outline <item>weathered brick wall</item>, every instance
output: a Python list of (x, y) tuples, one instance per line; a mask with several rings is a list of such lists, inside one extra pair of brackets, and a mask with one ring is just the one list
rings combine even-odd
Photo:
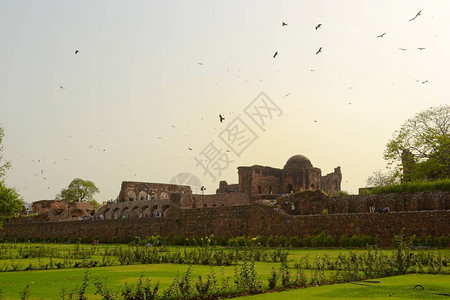
[(278, 199), (278, 203), (284, 211), (290, 212), (290, 205), (284, 205), (284, 202), (294, 203), (296, 207), (296, 214), (322, 214), (326, 209), (328, 214), (357, 213), (362, 213), (369, 212), (369, 207), (382, 208), (388, 207), (390, 211), (411, 211), (434, 210), (450, 210), (450, 192), (440, 191), (428, 191), (411, 194), (405, 193), (398, 193), (375, 195), (354, 195), (330, 197), (318, 191), (307, 191), (285, 196)]
[[(114, 235), (124, 241), (134, 236), (144, 237), (151, 234), (170, 235), (202, 236), (203, 230), (208, 234), (229, 237), (245, 235), (252, 236), (262, 235), (267, 236), (296, 236), (303, 237), (324, 232), (336, 237), (346, 234), (350, 236), (354, 234), (363, 235), (378, 236), (382, 245), (390, 245), (392, 238), (404, 228), (408, 235), (416, 234), (420, 238), (424, 238), (428, 235), (436, 236), (449, 235), (450, 225), (449, 192), (427, 192), (412, 194), (365, 195), (328, 198), (321, 199), (317, 193), (309, 192), (310, 211), (317, 210), (318, 214), (308, 215), (287, 215), (282, 208), (274, 208), (270, 200), (264, 201), (270, 205), (263, 205), (261, 201), (245, 205), (184, 209), (171, 206), (166, 217), (157, 218), (106, 220), (21, 223), (5, 223), (4, 228), (0, 233), (0, 237), (11, 239), (23, 237), (27, 239), (37, 237), (44, 239), (57, 237), (61, 239), (66, 238), (86, 237), (90, 239), (97, 237), (109, 241)], [(392, 210), (388, 213), (369, 213), (365, 211), (367, 203), (388, 204)], [(332, 211), (362, 210), (360, 213), (322, 214), (321, 207), (329, 201), (335, 201), (335, 206), (329, 206)], [(292, 200), (300, 196), (295, 194), (282, 198)]]
[(220, 188), (216, 189), (216, 194), (226, 193), (235, 192), (235, 193), (239, 192), (239, 184), (229, 184), (225, 181), (220, 181), (219, 183), (219, 187)]
[(436, 236), (449, 235), (450, 229), (450, 211), (445, 211), (395, 212), (379, 214), (360, 213), (333, 215), (286, 216), (286, 214), (266, 206), (255, 205), (252, 212), (251, 229), (248, 235), (255, 236), (260, 235), (269, 236), (267, 235), (278, 236), (283, 235), (304, 237), (308, 235), (316, 235), (323, 232), (337, 238), (344, 234), (351, 236), (352, 234), (376, 236), (379, 238), (382, 245), (390, 245), (393, 237), (404, 228), (406, 234), (410, 235), (415, 234), (420, 238), (424, 238), (428, 235)]
[(342, 175), (340, 167), (336, 167), (333, 173), (330, 173), (324, 176), (322, 176), (321, 181), (321, 189), (326, 193), (329, 195), (337, 196), (338, 192), (342, 189), (341, 188)]
[(170, 235), (202, 236), (203, 230), (208, 234), (229, 237), (246, 235), (251, 236), (296, 236), (303, 237), (324, 232), (337, 238), (344, 234), (351, 236), (352, 234), (378, 236), (382, 245), (390, 245), (394, 235), (399, 233), (403, 227), (408, 235), (416, 234), (420, 238), (424, 238), (428, 235), (437, 236), (448, 235), (450, 231), (450, 212), (442, 210), (438, 211), (406, 212), (395, 212), (380, 214), (361, 213), (334, 215), (289, 216), (280, 210), (254, 203), (250, 205), (236, 206), (222, 208), (218, 207), (181, 210), (177, 217), (165, 218), (89, 221), (44, 222), (40, 223), (5, 224), (0, 236), (7, 239), (39, 237), (43, 239), (49, 238), (70, 239), (78, 237), (92, 239), (98, 237), (103, 240), (110, 241), (114, 235), (124, 241), (134, 236), (144, 237), (151, 234)]
[(183, 206), (189, 208), (198, 208), (202, 207), (203, 203), (208, 207), (219, 207), (235, 205), (241, 205), (250, 203), (250, 197), (248, 194), (236, 193), (229, 193), (225, 194), (220, 194), (204, 195), (204, 201), (202, 195), (192, 195), (192, 204), (189, 206)]

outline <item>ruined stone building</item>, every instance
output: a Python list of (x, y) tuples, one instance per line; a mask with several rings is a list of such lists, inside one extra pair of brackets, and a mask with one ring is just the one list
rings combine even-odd
[(229, 184), (225, 181), (221, 181), (215, 194), (205, 195), (193, 195), (190, 187), (182, 185), (123, 181), (117, 202), (109, 203), (98, 210), (97, 214), (107, 219), (128, 218), (170, 217), (171, 207), (184, 208), (219, 207), (224, 206), (245, 205), (262, 198), (276, 199), (277, 195), (309, 190), (321, 190), (330, 195), (336, 195), (340, 191), (342, 175), (338, 166), (333, 173), (322, 176), (320, 169), (313, 166), (309, 159), (301, 155), (295, 155), (288, 160), (283, 169), (255, 165), (250, 167), (238, 167), (238, 184)]
[(256, 199), (259, 195), (282, 194), (307, 190), (321, 190), (330, 195), (336, 195), (341, 189), (341, 184), (342, 176), (340, 167), (335, 168), (334, 172), (326, 175), (322, 177), (321, 169), (314, 167), (309, 159), (302, 155), (295, 155), (288, 159), (283, 169), (256, 165), (248, 167), (244, 166), (238, 167), (239, 184), (228, 185), (225, 181), (221, 182), (216, 192), (217, 194), (235, 192), (249, 194), (251, 198)]

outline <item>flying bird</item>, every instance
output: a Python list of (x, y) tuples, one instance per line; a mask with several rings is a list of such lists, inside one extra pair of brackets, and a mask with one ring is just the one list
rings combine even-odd
[(428, 80), (426, 80), (421, 83), (423, 84), (428, 83)]
[(319, 23), (315, 28), (315, 30), (319, 30), (317, 29), (321, 28), (322, 24)]
[(315, 123), (317, 123), (317, 120), (314, 120)]
[(61, 90), (62, 89), (66, 89), (64, 87), (60, 85)]
[(188, 149), (192, 151), (192, 148), (188, 147)]
[(225, 119), (220, 113), (219, 115), (220, 121), (222, 123), (224, 119), (225, 121)]
[(282, 22), (282, 26), (287, 26), (288, 24), (284, 22)]
[(377, 36), (377, 38), (383, 38), (384, 36), (387, 32), (386, 32), (382, 34)]
[(309, 70), (312, 72), (315, 72), (315, 70), (313, 69)]
[(202, 65), (203, 67), (203, 63), (199, 62), (198, 65)]
[(416, 16), (408, 21), (413, 21), (414, 20), (419, 16), (421, 15), (421, 11), (423, 10), (421, 10), (415, 15)]
[(420, 50), (425, 50), (427, 48), (422, 47), (420, 47), (416, 49)]
[(292, 93), (289, 93), (284, 96), (285, 97), (286, 97), (290, 95)]
[(399, 48), (399, 50), (406, 51), (408, 49), (404, 48)]
[(322, 47), (320, 47), (318, 51), (317, 50), (316, 55), (322, 52)]
[(278, 52), (276, 51), (273, 56), (274, 59), (278, 54)]
[(75, 54), (78, 54), (79, 52), (79, 50), (75, 50)]

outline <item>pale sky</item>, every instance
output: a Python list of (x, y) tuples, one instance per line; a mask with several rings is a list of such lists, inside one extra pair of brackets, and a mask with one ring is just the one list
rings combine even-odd
[[(5, 130), (4, 157), (13, 164), (5, 179), (8, 185), (17, 189), (27, 203), (52, 198), (74, 178), (93, 180), (101, 191), (95, 198), (99, 203), (117, 197), (122, 180), (167, 183), (177, 174), (190, 173), (198, 177), (209, 193), (214, 193), (221, 179), (237, 184), (237, 167), (257, 164), (281, 168), (290, 157), (296, 154), (306, 155), (326, 175), (341, 165), (343, 176), (342, 188), (352, 193), (365, 186), (367, 177), (386, 166), (383, 156), (384, 146), (405, 120), (430, 107), (449, 103), (450, 53), (450, 1), (383, 1), (111, 1), (32, 1), (2, 0), (0, 6), (0, 124)], [(237, 155), (220, 138), (220, 134), (239, 115), (257, 138)], [(262, 91), (283, 111), (266, 120), (264, 131), (245, 115), (244, 110)], [(195, 164), (211, 141), (231, 162), (214, 181)], [(409, 22), (420, 10), (422, 15)], [(220, 124), (219, 113), (226, 118)], [(315, 54), (321, 46), (323, 52)]]

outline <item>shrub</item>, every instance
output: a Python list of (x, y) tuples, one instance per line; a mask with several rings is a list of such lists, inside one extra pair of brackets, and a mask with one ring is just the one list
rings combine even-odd
[(326, 245), (324, 246), (329, 247), (334, 247), (336, 243), (335, 239), (330, 235), (327, 235), (326, 240)]
[(287, 247), (289, 245), (288, 240), (289, 239), (285, 236), (280, 236), (278, 239), (278, 245), (283, 247)]
[(270, 275), (268, 279), (269, 285), (269, 289), (274, 289), (276, 286), (278, 279), (278, 275), (274, 268), (273, 267)]
[(276, 242), (274, 238), (273, 237), (269, 237), (267, 240), (267, 246), (270, 247), (274, 247), (276, 246)]
[(325, 234), (326, 233), (320, 233), (320, 234), (312, 238), (311, 242), (311, 246), (314, 247), (325, 247), (327, 244), (327, 238)]
[(181, 246), (185, 244), (186, 240), (185, 236), (182, 234), (183, 235), (174, 236), (172, 239), (171, 244)]
[(417, 246), (421, 244), (421, 239), (419, 238), (414, 234), (414, 235), (410, 237), (410, 244), (413, 246)]
[(267, 244), (267, 238), (263, 236), (259, 236), (257, 237), (253, 240), (253, 244), (255, 245), (262, 246), (266, 246)]
[(350, 239), (350, 247), (360, 247), (360, 240), (358, 236), (357, 235), (353, 235)]
[(341, 196), (347, 196), (350, 194), (346, 191), (342, 190), (338, 192), (338, 195)]
[(367, 193), (371, 194), (394, 193), (413, 193), (423, 191), (431, 190), (435, 190), (450, 191), (450, 179), (440, 179), (442, 180), (424, 181), (419, 181), (406, 183), (402, 184), (385, 186), (380, 187), (376, 187), (372, 189)]
[(301, 247), (301, 243), (300, 239), (296, 236), (292, 236), (290, 239), (289, 244), (293, 247)]
[(303, 245), (306, 247), (310, 247), (312, 246), (312, 242), (313, 236), (309, 235), (304, 238), (303, 239)]
[(435, 246), (443, 248), (447, 247), (447, 246), (449, 242), (450, 238), (446, 236), (439, 236), (441, 237), (436, 237), (434, 241), (435, 245)]
[(339, 240), (339, 246), (342, 247), (346, 248), (350, 247), (350, 238), (345, 234), (341, 236)]
[(430, 246), (430, 247), (434, 246), (434, 244), (433, 237), (431, 235), (427, 235), (429, 236), (426, 236), (425, 243), (426, 246)]

